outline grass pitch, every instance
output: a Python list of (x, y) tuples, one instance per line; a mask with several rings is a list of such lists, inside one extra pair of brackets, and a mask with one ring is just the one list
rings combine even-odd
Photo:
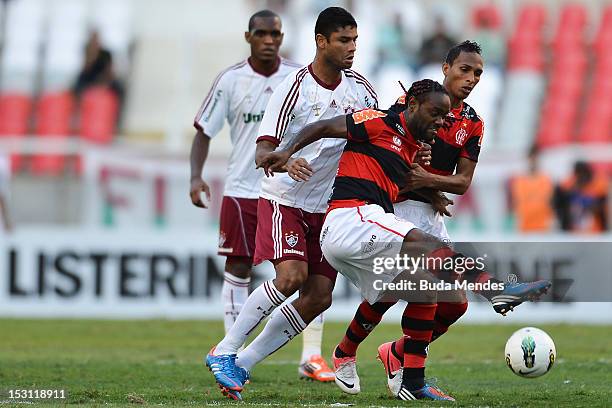
[[(135, 405), (202, 406), (240, 405), (245, 406), (446, 406), (531, 407), (535, 406), (612, 407), (612, 327), (549, 325), (538, 326), (550, 334), (556, 343), (558, 356), (551, 373), (537, 379), (523, 379), (516, 376), (505, 366), (503, 351), (506, 340), (518, 326), (457, 326), (430, 347), (427, 376), (438, 378), (438, 384), (458, 400), (455, 404), (408, 403), (392, 399), (386, 391), (384, 369), (374, 358), (377, 345), (400, 335), (399, 325), (380, 325), (360, 348), (358, 358), (362, 392), (356, 396), (345, 395), (333, 383), (318, 384), (297, 379), (297, 363), (301, 350), (301, 337), (295, 340), (256, 368), (252, 374), (252, 380), (243, 393), (244, 403), (234, 403), (222, 397), (211, 375), (202, 364), (202, 357), (222, 335), (222, 322), (174, 321), (0, 320), (0, 405), (22, 402), (8, 399), (8, 389), (65, 389), (66, 400), (33, 401), (37, 404)], [(346, 328), (346, 323), (326, 323), (324, 334), (324, 353), (328, 356)]]

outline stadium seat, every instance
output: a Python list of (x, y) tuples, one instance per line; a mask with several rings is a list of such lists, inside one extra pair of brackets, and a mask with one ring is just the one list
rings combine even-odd
[[(56, 138), (67, 139), (71, 132), (71, 125), (74, 105), (73, 96), (68, 92), (60, 92), (41, 95), (37, 107), (35, 134), (40, 138), (51, 137)], [(50, 174), (55, 175), (59, 174), (64, 170), (65, 162), (65, 156), (54, 154), (36, 154), (32, 160), (31, 169), (34, 174)]]
[(105, 87), (92, 87), (84, 92), (81, 98), (80, 107), (80, 133), (82, 138), (88, 141), (101, 144), (106, 144), (111, 142), (115, 131), (118, 114), (119, 103), (118, 98), (111, 90)]
[(519, 9), (516, 25), (517, 27), (528, 28), (536, 28), (540, 29), (544, 24), (546, 20), (546, 16), (547, 10), (543, 5), (537, 4), (525, 4)]
[(4, 135), (17, 136), (24, 135), (28, 132), (30, 115), (32, 106), (32, 101), (29, 96), (22, 94), (7, 93), (7, 94), (0, 95), (0, 135)]
[(574, 3), (570, 3), (563, 6), (560, 13), (559, 22), (559, 30), (563, 30), (579, 28), (581, 30), (586, 26), (587, 20), (587, 10), (583, 4)]
[[(4, 136), (13, 137), (23, 137), (28, 133), (29, 129), (30, 116), (32, 107), (32, 99), (27, 95), (11, 93), (0, 95), (0, 137)], [(13, 171), (20, 170), (22, 163), (22, 156), (17, 154), (11, 154), (11, 167)]]
[(516, 71), (523, 70), (537, 72), (542, 72), (544, 69), (544, 59), (540, 52), (524, 53), (512, 53), (508, 55), (508, 59), (507, 68), (510, 71)]
[(545, 8), (539, 5), (523, 5), (519, 11), (514, 30), (508, 41), (508, 50), (507, 69), (511, 71), (524, 70), (539, 72), (543, 71), (544, 67), (544, 57), (542, 51), (543, 41), (542, 30), (546, 17), (546, 12)]
[(572, 141), (572, 134), (568, 126), (564, 123), (560, 121), (548, 120), (543, 123), (537, 135), (536, 140), (537, 146), (541, 148), (547, 148), (559, 146), (567, 144)]
[(502, 29), (502, 16), (500, 11), (496, 5), (492, 4), (484, 4), (482, 5), (478, 5), (472, 8), (471, 15), (471, 19), (473, 27), (479, 28), (484, 20), (487, 22), (487, 27), (491, 29)]

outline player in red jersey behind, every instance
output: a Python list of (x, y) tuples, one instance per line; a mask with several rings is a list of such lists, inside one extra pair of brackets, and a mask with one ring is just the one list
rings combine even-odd
[[(267, 159), (267, 169), (273, 171), (283, 165), (294, 152), (323, 137), (347, 138), (348, 142), (342, 155), (321, 237), (321, 248), (327, 261), (361, 290), (361, 294), (369, 304), (375, 304), (385, 296), (409, 301), (402, 320), (403, 336), (396, 343), (402, 345), (402, 382), (395, 397), (404, 400), (424, 399), (443, 400), (455, 400), (433, 386), (425, 383), (425, 369), (426, 351), (432, 336), (438, 289), (427, 288), (422, 290), (406, 289), (406, 282), (430, 283), (440, 279), (446, 282), (479, 284), (490, 289), (479, 292), (491, 300), (504, 292), (504, 284), (477, 266), (467, 266), (466, 257), (454, 251), (441, 240), (419, 229), (412, 223), (393, 214), (393, 203), (407, 184), (406, 174), (413, 166), (413, 159), (419, 148), (418, 140), (433, 140), (450, 109), (450, 100), (445, 89), (435, 81), (425, 80), (415, 83), (407, 93), (407, 108), (399, 115), (391, 111), (367, 110), (310, 125), (297, 135), (295, 145), (285, 151), (270, 154)], [(415, 258), (415, 250), (427, 253), (427, 267), (411, 270), (397, 263), (380, 268), (379, 260), (392, 260), (405, 255), (409, 258)], [(442, 210), (448, 201), (435, 190), (418, 190), (419, 194), (429, 199), (434, 207)], [(551, 285), (547, 280), (530, 284), (521, 284), (521, 290), (536, 295)], [(452, 265), (464, 265), (466, 268), (430, 266), (439, 264), (428, 260), (452, 260)], [(293, 174), (297, 179), (308, 180), (309, 174)], [(348, 389), (356, 388), (358, 383), (341, 384)]]

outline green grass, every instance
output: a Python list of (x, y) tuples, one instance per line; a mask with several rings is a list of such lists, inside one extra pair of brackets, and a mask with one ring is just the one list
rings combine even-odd
[[(221, 322), (180, 321), (10, 320), (0, 320), (0, 403), (7, 404), (7, 389), (65, 389), (69, 397), (61, 404), (114, 405), (146, 404), (151, 405), (237, 405), (221, 397), (211, 375), (201, 363), (202, 355), (223, 335)], [(541, 325), (555, 340), (558, 353), (557, 362), (550, 373), (537, 379), (523, 379), (516, 376), (505, 366), (503, 350), (506, 339), (518, 326), (463, 326), (455, 327), (430, 347), (427, 375), (438, 378), (438, 383), (459, 401), (455, 404), (410, 403), (420, 406), (482, 406), (497, 407), (568, 406), (601, 407), (612, 406), (612, 330), (610, 326), (593, 327), (587, 326)], [(389, 398), (386, 390), (384, 370), (374, 358), (377, 345), (400, 335), (399, 325), (382, 325), (363, 343), (358, 356), (362, 393), (356, 396), (345, 395), (333, 384), (318, 384), (298, 380), (297, 375), (297, 362), (301, 348), (301, 339), (297, 339), (255, 368), (252, 381), (243, 394), (246, 406), (330, 406), (334, 404), (349, 404), (359, 406), (403, 406), (409, 404)], [(346, 324), (326, 323), (324, 337), (324, 352), (327, 356), (344, 331)]]

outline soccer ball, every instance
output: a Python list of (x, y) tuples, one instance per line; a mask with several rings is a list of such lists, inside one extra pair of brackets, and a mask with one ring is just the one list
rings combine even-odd
[(552, 367), (556, 358), (556, 351), (554, 343), (551, 337), (545, 331), (532, 327), (525, 327), (515, 332), (508, 340), (505, 347), (505, 355), (506, 363), (513, 373), (519, 376), (529, 378), (533, 378), (541, 376), (547, 373)]

